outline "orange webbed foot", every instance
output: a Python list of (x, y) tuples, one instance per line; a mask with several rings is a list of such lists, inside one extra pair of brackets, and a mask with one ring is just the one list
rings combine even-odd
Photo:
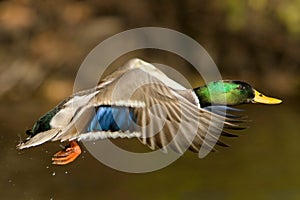
[(79, 145), (78, 144), (75, 140), (71, 140), (73, 141), (70, 141), (70, 147), (69, 147), (64, 150), (62, 150), (56, 153), (52, 158), (52, 164), (59, 165), (64, 165), (72, 162), (81, 154), (81, 150)]

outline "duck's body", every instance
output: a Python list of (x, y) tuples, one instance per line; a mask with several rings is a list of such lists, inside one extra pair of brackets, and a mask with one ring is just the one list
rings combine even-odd
[(203, 107), (216, 108), (210, 104), (229, 105), (234, 105), (259, 101), (263, 103), (278, 103), (282, 102), (273, 98), (265, 98), (257, 100), (260, 94), (246, 83), (233, 81), (218, 81), (196, 89), (187, 89), (169, 78), (154, 66), (139, 59), (134, 59), (100, 82), (95, 88), (77, 93), (67, 98), (37, 121), (31, 130), (26, 133), (30, 136), (26, 142), (18, 145), (19, 149), (35, 146), (48, 141), (70, 141), (70, 147), (55, 154), (52, 160), (54, 164), (66, 164), (72, 162), (81, 152), (80, 148), (76, 141), (123, 137), (132, 138), (139, 138), (142, 143), (146, 144), (152, 149), (161, 148), (167, 151), (171, 149), (180, 153), (188, 148), (193, 151), (198, 152), (201, 147), (212, 149), (215, 143), (225, 146), (225, 144), (218, 141), (218, 137), (221, 132), (225, 135), (231, 135), (222, 129), (224, 123), (228, 129), (240, 127), (232, 123), (240, 120), (224, 113), (212, 112)]

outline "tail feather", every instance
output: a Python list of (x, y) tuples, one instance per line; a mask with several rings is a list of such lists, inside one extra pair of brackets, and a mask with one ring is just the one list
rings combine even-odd
[(46, 142), (50, 140), (56, 136), (60, 130), (61, 129), (55, 128), (57, 129), (51, 129), (40, 133), (31, 138), (27, 141), (18, 145), (17, 146), (18, 149), (22, 149), (31, 147), (39, 145)]

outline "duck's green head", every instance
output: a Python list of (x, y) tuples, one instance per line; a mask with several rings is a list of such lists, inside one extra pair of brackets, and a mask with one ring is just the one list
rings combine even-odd
[(224, 105), (237, 105), (247, 103), (253, 103), (274, 104), (278, 104), (282, 102), (282, 100), (270, 97), (265, 96), (256, 90), (249, 84), (241, 81), (224, 80), (220, 81), (211, 82), (204, 86), (194, 89), (195, 92), (199, 99), (201, 107), (209, 106), (213, 104)]

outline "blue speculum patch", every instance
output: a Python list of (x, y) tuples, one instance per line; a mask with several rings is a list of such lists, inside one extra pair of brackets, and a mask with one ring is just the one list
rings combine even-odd
[(123, 132), (128, 131), (132, 132), (135, 131), (136, 116), (135, 116), (132, 108), (125, 107), (119, 106), (101, 106), (96, 109), (96, 113), (95, 115), (90, 122), (87, 127), (87, 131), (89, 132), (104, 131), (121, 131)]

